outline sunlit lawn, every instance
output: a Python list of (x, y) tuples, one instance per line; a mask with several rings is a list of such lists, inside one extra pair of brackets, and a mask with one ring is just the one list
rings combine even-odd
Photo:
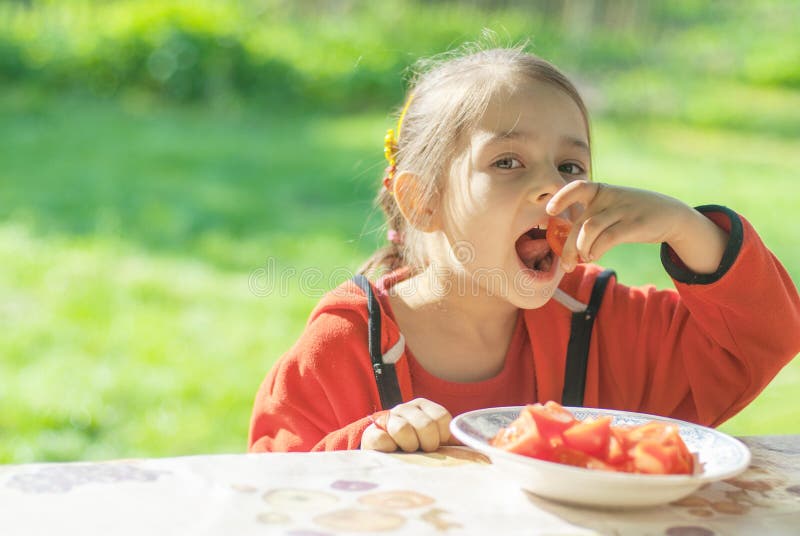
[[(370, 206), (380, 170), (383, 132), (390, 120), (382, 113), (333, 115), (292, 110), (274, 111), (238, 106), (168, 108), (135, 98), (111, 104), (74, 98), (57, 100), (21, 90), (0, 96), (0, 316), (5, 330), (0, 342), (0, 463), (244, 451), (252, 396), (272, 362), (295, 341), (320, 293), (342, 281), (374, 248), (378, 221)], [(800, 154), (791, 138), (750, 131), (702, 130), (677, 124), (597, 120), (594, 131), (597, 179), (663, 191), (695, 204), (720, 203), (741, 211), (753, 222), (796, 280), (800, 281), (796, 226), (787, 223), (800, 203), (800, 191), (790, 170), (800, 169)], [(722, 428), (734, 434), (800, 433), (796, 394), (800, 388), (800, 363), (788, 367), (752, 406)], [(601, 263), (616, 268), (623, 283), (668, 285), (654, 246), (628, 246), (610, 253)], [(273, 266), (274, 279), (262, 278), (266, 265)]]

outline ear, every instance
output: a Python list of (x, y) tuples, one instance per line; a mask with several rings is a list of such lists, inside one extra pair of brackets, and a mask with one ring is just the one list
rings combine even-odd
[(405, 171), (398, 174), (393, 181), (393, 193), (397, 204), (404, 217), (412, 227), (425, 232), (432, 232), (439, 228), (438, 214), (439, 196), (438, 189), (430, 199), (423, 199), (424, 188), (418, 175)]

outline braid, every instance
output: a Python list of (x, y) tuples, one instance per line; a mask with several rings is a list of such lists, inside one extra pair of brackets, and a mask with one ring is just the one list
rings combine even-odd
[[(378, 276), (380, 271), (391, 272), (407, 264), (406, 259), (405, 245), (399, 241), (390, 241), (387, 245), (379, 249), (358, 269), (357, 273), (369, 276)], [(382, 188), (376, 199), (376, 203), (384, 212), (387, 230), (394, 230), (402, 236), (405, 232), (406, 222), (396, 203), (394, 196), (388, 191)]]

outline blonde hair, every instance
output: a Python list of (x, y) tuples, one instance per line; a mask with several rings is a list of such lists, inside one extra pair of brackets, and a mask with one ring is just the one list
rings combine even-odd
[[(420, 180), (420, 202), (416, 205), (421, 208), (438, 193), (443, 192), (448, 174), (458, 152), (460, 137), (472, 130), (483, 115), (490, 101), (499, 90), (513, 87), (521, 81), (536, 81), (550, 84), (572, 98), (584, 117), (588, 138), (589, 134), (588, 112), (576, 88), (555, 66), (533, 54), (524, 51), (523, 46), (474, 50), (475, 45), (466, 45), (457, 51), (417, 62), (408, 92), (414, 98), (405, 112), (402, 123), (402, 135), (397, 141), (396, 164), (398, 175), (405, 171), (413, 172)], [(363, 274), (391, 271), (407, 265), (414, 273), (423, 270), (429, 263), (422, 241), (422, 232), (409, 225), (399, 208), (393, 194), (381, 185), (376, 202), (386, 215), (386, 228), (396, 230), (403, 238), (401, 243), (393, 242), (375, 252), (357, 271)]]

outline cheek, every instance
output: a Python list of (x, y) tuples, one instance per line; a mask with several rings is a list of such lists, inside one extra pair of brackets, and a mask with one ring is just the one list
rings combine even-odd
[(475, 173), (466, 180), (449, 188), (444, 202), (445, 229), (451, 243), (469, 253), (457, 256), (462, 263), (476, 267), (496, 266), (507, 249), (509, 223), (514, 216), (514, 203), (518, 193), (511, 185), (501, 184), (485, 174)]
[(488, 177), (479, 175), (461, 183), (451, 189), (452, 197), (452, 204), (455, 209), (467, 217), (471, 215), (485, 213), (490, 203), (492, 191), (491, 183)]
[(484, 181), (471, 181), (455, 185), (449, 188), (444, 204), (444, 215), (447, 223), (446, 227), (453, 239), (470, 239), (475, 237), (475, 231), (480, 228), (486, 215), (491, 212), (489, 208), (490, 194), (489, 185)]
[(452, 214), (461, 216), (462, 221), (473, 219), (490, 219), (497, 222), (497, 217), (510, 216), (508, 211), (519, 193), (517, 187), (510, 182), (504, 183), (491, 178), (488, 174), (477, 173), (467, 181), (451, 189), (451, 198)]

